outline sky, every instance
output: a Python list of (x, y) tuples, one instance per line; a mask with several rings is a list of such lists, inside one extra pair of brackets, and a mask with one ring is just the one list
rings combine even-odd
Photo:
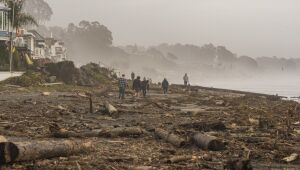
[(199, 45), (210, 43), (217, 45), (224, 45), (230, 50), (240, 55), (247, 55), (252, 57), (269, 56), (275, 56), (289, 58), (293, 57), (300, 58), (300, 0), (46, 0), (53, 9), (54, 15), (48, 25), (57, 25), (66, 27), (70, 22), (77, 23), (82, 20), (97, 21), (106, 26), (112, 31), (114, 40), (114, 45), (123, 45), (134, 44), (146, 46), (157, 45), (161, 43), (184, 43)]

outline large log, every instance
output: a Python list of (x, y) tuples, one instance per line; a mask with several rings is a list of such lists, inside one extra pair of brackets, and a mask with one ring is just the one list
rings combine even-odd
[(172, 144), (177, 147), (181, 147), (185, 145), (185, 140), (181, 138), (174, 134), (168, 132), (162, 129), (158, 128), (155, 129), (155, 133), (159, 138), (163, 139), (168, 142)]
[(102, 137), (132, 137), (141, 136), (144, 132), (141, 128), (137, 127), (120, 127), (116, 128), (107, 130), (104, 130), (100, 131), (99, 136)]
[(77, 138), (94, 137), (98, 137), (99, 136), (99, 132), (98, 130), (90, 131), (77, 132), (62, 130), (64, 129), (61, 129), (57, 131), (53, 131), (51, 132), (53, 137), (60, 138), (72, 138), (70, 137)]
[(75, 154), (89, 151), (92, 147), (92, 143), (88, 141), (83, 141), (61, 140), (43, 140), (39, 141), (33, 140), (32, 141), (12, 142), (0, 142), (0, 165), (22, 161), (27, 161), (57, 157), (67, 156)]
[(57, 138), (66, 138), (75, 137), (79, 138), (90, 137), (137, 137), (143, 135), (144, 133), (143, 129), (142, 129), (138, 127), (117, 127), (119, 128), (107, 129), (96, 130), (90, 131), (76, 132), (68, 131), (60, 129), (61, 130), (56, 130), (52, 129), (52, 135)]
[(207, 135), (200, 133), (198, 133), (194, 135), (193, 138), (194, 143), (199, 147), (205, 150), (218, 151), (226, 149), (224, 143), (215, 137)]
[(218, 131), (225, 131), (226, 129), (226, 127), (223, 122), (219, 121), (214, 121), (216, 122), (197, 122), (181, 124), (180, 126), (186, 128), (191, 128), (195, 129), (199, 131), (209, 131), (213, 130)]

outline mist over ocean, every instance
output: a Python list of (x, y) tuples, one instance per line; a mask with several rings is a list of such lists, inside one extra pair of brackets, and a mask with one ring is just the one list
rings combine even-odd
[(296, 75), (295, 73), (295, 75), (285, 76), (281, 75), (277, 76), (276, 75), (265, 77), (253, 77), (248, 79), (230, 80), (226, 81), (222, 80), (218, 80), (198, 81), (193, 83), (195, 84), (210, 87), (229, 89), (261, 93), (274, 95), (279, 94), (277, 95), (288, 97), (288, 98), (293, 97), (299, 97), (300, 95), (300, 86), (299, 88), (300, 80), (300, 74)]

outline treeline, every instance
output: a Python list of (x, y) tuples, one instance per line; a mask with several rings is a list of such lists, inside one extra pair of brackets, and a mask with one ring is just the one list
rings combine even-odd
[(97, 22), (82, 21), (77, 25), (73, 23), (69, 24), (67, 28), (55, 27), (51, 27), (39, 26), (38, 31), (44, 35), (48, 35), (52, 34), (55, 38), (61, 39), (65, 42), (69, 52), (69, 57), (77, 63), (84, 64), (91, 61), (98, 63), (99, 62), (126, 72), (134, 71), (147, 76), (163, 78), (165, 76), (172, 76), (178, 73), (191, 72), (202, 73), (208, 76), (215, 75), (221, 76), (225, 74), (229, 76), (236, 76), (253, 75), (257, 73), (279, 72), (284, 73), (298, 70), (300, 67), (300, 59), (291, 58), (291, 59), (272, 57), (264, 57), (254, 58), (247, 56), (241, 56), (232, 52), (224, 46), (216, 46), (212, 44), (206, 44), (202, 46), (198, 46), (189, 44), (161, 44), (156, 46), (144, 47), (136, 45), (120, 46), (117, 47), (113, 45), (113, 36), (111, 31), (105, 26)]

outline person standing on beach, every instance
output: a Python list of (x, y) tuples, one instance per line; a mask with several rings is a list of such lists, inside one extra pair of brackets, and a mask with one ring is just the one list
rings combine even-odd
[(133, 71), (131, 74), (131, 80), (134, 81), (135, 77), (135, 73)]
[(184, 82), (184, 86), (187, 87), (189, 82), (189, 78), (186, 72), (183, 78)]
[(167, 94), (169, 86), (169, 83), (165, 77), (164, 80), (162, 82), (162, 86), (164, 94)]
[(124, 99), (125, 97), (125, 91), (127, 84), (125, 77), (125, 74), (122, 74), (122, 76), (119, 80), (119, 99)]
[(141, 89), (143, 93), (143, 97), (146, 97), (147, 91), (149, 88), (149, 82), (150, 81), (146, 80), (145, 76), (143, 80), (141, 83)]
[(133, 81), (133, 87), (132, 87), (135, 92), (135, 95), (133, 96), (139, 97), (139, 93), (141, 89), (141, 85), (140, 76), (136, 76), (138, 77)]

